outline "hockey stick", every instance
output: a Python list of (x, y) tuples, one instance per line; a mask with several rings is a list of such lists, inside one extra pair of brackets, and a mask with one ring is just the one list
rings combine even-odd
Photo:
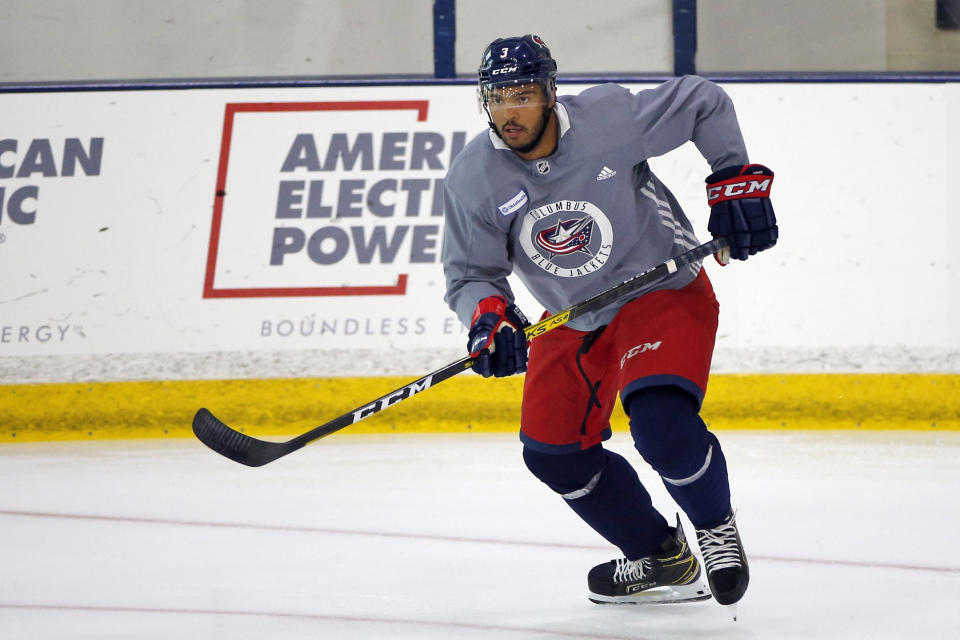
[[(334, 419), (286, 442), (274, 442), (261, 440), (235, 430), (221, 421), (205, 408), (199, 409), (193, 420), (193, 430), (198, 439), (215, 451), (232, 460), (253, 467), (259, 467), (297, 450), (314, 440), (324, 437), (373, 415), (401, 401), (405, 400), (470, 368), (474, 361), (467, 356)], [(625, 295), (657, 281), (687, 265), (700, 261), (711, 254), (724, 251), (728, 245), (725, 240), (719, 238), (698, 246), (567, 309), (529, 326), (524, 330), (528, 339), (537, 337), (591, 311), (597, 310)]]

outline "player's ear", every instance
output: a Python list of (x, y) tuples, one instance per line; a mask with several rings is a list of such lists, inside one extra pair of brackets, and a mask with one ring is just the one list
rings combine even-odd
[(556, 85), (555, 80), (551, 79), (548, 86), (545, 88), (548, 107), (552, 109), (555, 105), (556, 97)]

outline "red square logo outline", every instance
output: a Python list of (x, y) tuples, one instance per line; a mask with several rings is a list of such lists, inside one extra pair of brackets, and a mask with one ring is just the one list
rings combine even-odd
[(256, 112), (390, 110), (416, 110), (418, 123), (426, 121), (429, 101), (425, 100), (393, 101), (341, 101), (273, 103), (227, 103), (226, 105), (209, 245), (202, 298), (300, 297), (317, 296), (389, 295), (405, 295), (408, 274), (398, 274), (397, 283), (390, 285), (311, 287), (214, 288), (214, 278), (218, 253), (224, 201), (226, 194), (226, 182), (234, 119), (237, 113)]

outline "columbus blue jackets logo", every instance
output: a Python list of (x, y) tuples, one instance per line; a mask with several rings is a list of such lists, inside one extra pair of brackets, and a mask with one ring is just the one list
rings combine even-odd
[(602, 210), (589, 201), (560, 200), (526, 210), (518, 237), (527, 258), (536, 266), (550, 274), (561, 277), (579, 277), (588, 275), (604, 267), (610, 256), (614, 242), (612, 225)]
[(536, 235), (535, 244), (552, 257), (558, 255), (565, 255), (579, 251), (592, 255), (588, 249), (594, 222), (592, 218), (587, 216), (568, 220), (559, 220), (554, 227), (545, 229)]

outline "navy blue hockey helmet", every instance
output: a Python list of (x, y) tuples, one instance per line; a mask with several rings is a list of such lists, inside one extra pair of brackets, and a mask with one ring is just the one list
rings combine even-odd
[(557, 71), (557, 65), (544, 41), (537, 35), (528, 34), (520, 37), (510, 37), (493, 40), (484, 51), (478, 73), (478, 92), (481, 103), (486, 106), (491, 90), (498, 87), (538, 82), (548, 91), (553, 87)]

